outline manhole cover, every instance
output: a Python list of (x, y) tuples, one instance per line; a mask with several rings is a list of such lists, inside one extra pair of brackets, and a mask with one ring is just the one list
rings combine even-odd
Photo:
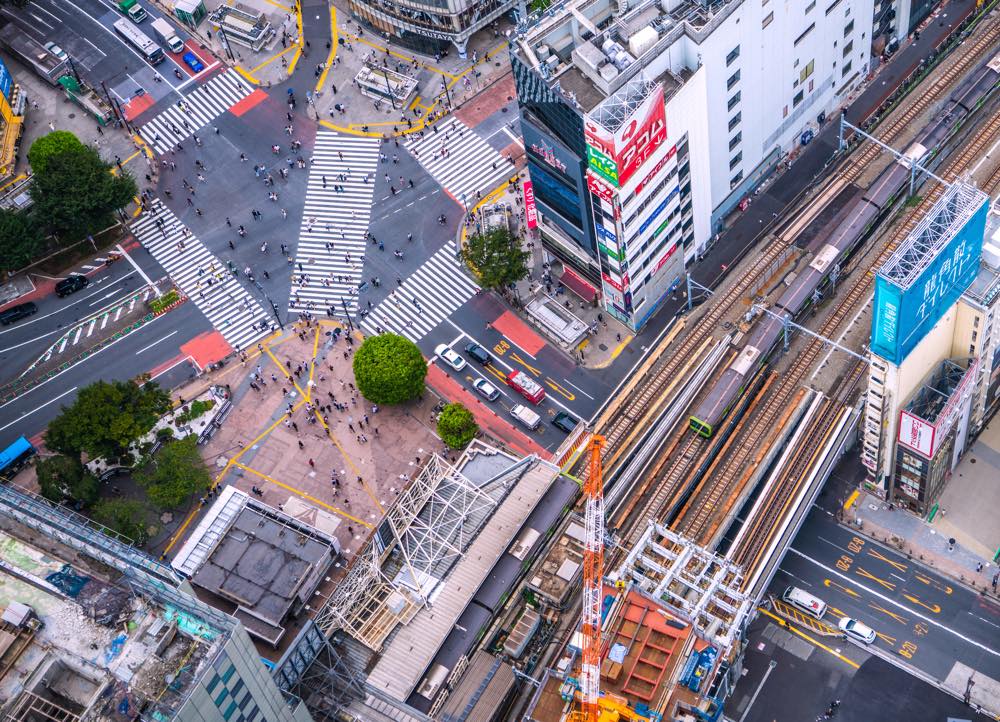
[(598, 344), (599, 349), (603, 351), (607, 351), (609, 349), (608, 348), (605, 344), (601, 343), (602, 344)]
[(75, 113), (69, 113), (68, 116), (71, 119), (75, 118)]

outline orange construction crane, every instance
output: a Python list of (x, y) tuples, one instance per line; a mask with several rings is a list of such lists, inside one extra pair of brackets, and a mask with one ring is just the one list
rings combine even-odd
[(581, 675), (581, 695), (585, 722), (598, 722), (600, 714), (600, 660), (604, 531), (605, 522), (604, 515), (603, 478), (601, 454), (606, 442), (603, 436), (594, 434), (589, 442), (589, 473), (584, 487), (585, 505), (584, 585), (583, 592), (582, 626), (583, 648)]

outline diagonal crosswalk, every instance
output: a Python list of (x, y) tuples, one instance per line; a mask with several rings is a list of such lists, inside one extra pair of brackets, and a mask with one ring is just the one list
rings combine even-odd
[(357, 309), (357, 290), (361, 281), (366, 247), (365, 234), (368, 229), (374, 185), (374, 175), (380, 150), (378, 139), (352, 136), (328, 131), (319, 131), (316, 138), (308, 182), (290, 295), (290, 311), (324, 313), (332, 306), (334, 314), (342, 314), (345, 306), (352, 313)]
[(159, 113), (139, 129), (140, 136), (159, 154), (165, 153), (206, 125), (251, 93), (252, 89), (236, 72), (226, 69), (198, 87), (192, 92)]
[(467, 275), (456, 259), (457, 248), (453, 240), (448, 242), (362, 320), (361, 327), (367, 333), (373, 335), (385, 332), (397, 333), (417, 342), (477, 293), (479, 287)]
[(479, 136), (455, 117), (452, 117), (424, 132), (423, 137), (406, 142), (406, 148), (443, 188), (459, 202), (464, 202), (470, 207), (475, 206), (477, 190), (484, 196), (514, 175), (515, 169), (510, 163)]
[(191, 300), (236, 351), (243, 349), (270, 331), (271, 323), (269, 315), (220, 260), (201, 243), (166, 206), (157, 199), (149, 212), (143, 214), (131, 227), (135, 236), (165, 270), (183, 294)]

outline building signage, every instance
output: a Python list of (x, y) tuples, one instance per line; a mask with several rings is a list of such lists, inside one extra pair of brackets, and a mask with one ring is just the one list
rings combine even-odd
[(523, 189), (525, 208), (525, 214), (526, 224), (529, 230), (537, 228), (537, 209), (533, 189), (533, 183), (529, 180), (523, 181)]
[(9, 101), (10, 99), (13, 86), (13, 80), (10, 71), (2, 60), (0, 60), (0, 94)]
[(561, 172), (565, 172), (568, 166), (560, 160), (555, 154), (554, 150), (538, 143), (532, 143), (530, 147), (533, 152), (541, 158), (549, 165), (555, 168)]
[(602, 273), (602, 276), (605, 282), (613, 287), (620, 292), (624, 292), (624, 287), (628, 286), (628, 277), (626, 273), (622, 277), (622, 282), (615, 281), (608, 273)]
[(584, 122), (589, 166), (618, 187), (624, 184), (667, 139), (663, 90), (661, 85), (657, 85), (625, 122), (613, 133), (588, 116)]
[(606, 246), (599, 241), (598, 244), (599, 248), (608, 258), (620, 263), (622, 259), (621, 253)]
[(935, 436), (935, 426), (903, 410), (900, 416), (898, 439), (899, 443), (911, 450), (916, 452), (929, 459), (933, 456)]
[(660, 213), (664, 211), (669, 203), (678, 192), (679, 188), (675, 187), (646, 219), (641, 225), (640, 223), (639, 232), (640, 234), (644, 233)]
[(614, 197), (614, 191), (592, 174), (587, 174), (587, 184), (590, 191), (601, 199), (611, 203)]
[(657, 273), (677, 250), (678, 245), (675, 242), (671, 247), (665, 254), (657, 263), (654, 268), (651, 275)]
[(596, 231), (598, 235), (606, 244), (613, 245), (617, 248), (619, 246), (617, 237), (614, 233), (605, 227), (598, 224), (596, 227)]
[(917, 278), (905, 289), (879, 274), (876, 279), (871, 338), (871, 349), (881, 357), (895, 364), (900, 363), (953, 304), (978, 274), (988, 203), (985, 199), (983, 204), (954, 236), (929, 262)]
[(642, 191), (659, 173), (668, 162), (673, 158), (676, 153), (676, 146), (673, 146), (668, 152), (644, 178), (636, 185), (635, 194), (637, 197)]

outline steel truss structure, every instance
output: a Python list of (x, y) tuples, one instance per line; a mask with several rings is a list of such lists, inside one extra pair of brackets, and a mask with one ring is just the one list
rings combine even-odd
[(605, 100), (589, 114), (589, 118), (610, 133), (616, 133), (647, 98), (660, 85), (655, 81), (645, 79), (640, 72), (639, 76), (629, 81), (619, 90)]
[(903, 290), (907, 290), (940, 252), (984, 204), (989, 202), (989, 196), (968, 183), (956, 182), (950, 186), (893, 254), (878, 270), (878, 275)]
[(367, 543), (361, 548), (349, 571), (316, 617), (316, 623), (326, 635), (342, 629), (370, 649), (377, 651), (397, 624), (409, 622), (420, 608), (431, 605), (435, 588), (476, 537), (510, 489), (536, 457), (522, 459), (482, 484), (476, 485), (442, 457), (433, 454), (418, 475), (400, 495)]

